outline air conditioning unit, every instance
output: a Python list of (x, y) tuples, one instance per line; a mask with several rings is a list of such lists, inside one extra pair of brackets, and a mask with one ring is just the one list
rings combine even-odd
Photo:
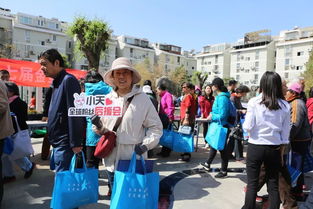
[(51, 40), (49, 39), (46, 40), (47, 43), (51, 43)]
[(35, 55), (34, 51), (32, 50), (29, 51), (30, 55)]
[(295, 69), (295, 65), (291, 65), (290, 67), (291, 69)]

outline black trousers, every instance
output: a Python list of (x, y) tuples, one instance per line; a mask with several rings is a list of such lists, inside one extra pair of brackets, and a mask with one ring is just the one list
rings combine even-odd
[[(225, 145), (224, 149), (219, 151), (221, 155), (221, 171), (226, 172), (227, 172), (228, 164), (228, 155), (227, 140), (229, 136), (230, 132), (230, 130), (229, 128), (227, 134), (226, 138)], [(209, 153), (209, 157), (207, 161), (207, 162), (210, 166), (216, 156), (217, 150), (211, 147)]]
[(248, 144), (247, 157), (247, 162), (246, 166), (247, 170), (247, 178), (248, 182), (246, 195), (245, 198), (245, 203), (242, 209), (255, 209), (255, 200), (259, 186), (259, 178), (261, 166), (263, 163), (265, 168), (267, 186), (269, 195), (269, 200), (270, 204), (269, 209), (279, 209), (280, 205), (280, 198), (278, 190), (278, 185), (279, 171), (281, 167), (280, 146), (278, 145), (262, 145)]
[[(206, 122), (201, 123), (203, 124), (203, 135), (204, 139), (205, 139), (208, 129), (208, 124), (210, 123)], [(206, 140), (205, 143), (207, 143)]]
[(86, 146), (86, 152), (87, 160), (86, 164), (87, 168), (91, 168), (93, 167), (97, 169), (98, 169), (99, 165), (100, 159), (94, 156), (94, 151), (95, 153), (96, 146)]

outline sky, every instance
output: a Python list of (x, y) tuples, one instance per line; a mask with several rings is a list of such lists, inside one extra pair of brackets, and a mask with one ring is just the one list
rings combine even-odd
[(72, 22), (76, 16), (85, 16), (90, 19), (98, 18), (107, 22), (115, 35), (127, 35), (147, 39), (151, 42), (165, 43), (179, 46), (186, 50), (194, 49), (201, 52), (202, 47), (210, 44), (227, 43), (233, 43), (244, 36), (245, 33), (264, 29), (271, 29), (271, 35), (278, 35), (281, 30), (290, 30), (296, 26), (301, 27), (313, 26), (312, 16), (313, 0), (249, 0), (149, 0), (52, 0), (48, 1), (38, 0), (0, 0), (0, 7), (10, 9), (13, 14), (20, 12), (37, 16), (42, 16), (48, 18), (54, 17), (67, 22)]

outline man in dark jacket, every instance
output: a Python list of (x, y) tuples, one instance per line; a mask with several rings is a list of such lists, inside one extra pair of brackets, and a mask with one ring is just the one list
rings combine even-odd
[(70, 165), (71, 159), (74, 153), (78, 153), (82, 150), (84, 126), (84, 119), (81, 117), (68, 117), (68, 110), (70, 107), (74, 107), (74, 93), (80, 94), (81, 91), (78, 80), (72, 75), (67, 73), (64, 69), (64, 60), (58, 51), (54, 49), (50, 49), (39, 55), (39, 62), (42, 70), (45, 76), (53, 78), (53, 91), (50, 104), (48, 122), (48, 127), (49, 141), (53, 148), (53, 158), (50, 160), (54, 161), (56, 172), (68, 170)]

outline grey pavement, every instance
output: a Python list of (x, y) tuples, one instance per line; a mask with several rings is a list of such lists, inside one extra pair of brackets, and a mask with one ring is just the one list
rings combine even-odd
[[(179, 153), (172, 153), (169, 158), (156, 158), (155, 170), (159, 172), (162, 179), (176, 173), (179, 176), (185, 177), (177, 182), (171, 197), (171, 203), (168, 208), (181, 209), (186, 209), (195, 208), (204, 209), (208, 208), (213, 209), (237, 209), (242, 207), (244, 200), (244, 194), (243, 189), (246, 183), (246, 173), (229, 172), (227, 178), (223, 179), (215, 179), (214, 176), (217, 173), (201, 172), (197, 172), (201, 167), (199, 163), (205, 161), (208, 156), (208, 150), (204, 148), (203, 138), (199, 139), (199, 151), (192, 153), (191, 161), (187, 163), (179, 161)], [(37, 164), (32, 176), (28, 179), (23, 178), (24, 173), (20, 169), (16, 168), (16, 174), (17, 180), (11, 183), (5, 184), (4, 190), (3, 209), (45, 209), (49, 208), (54, 180), (54, 172), (49, 170), (49, 161), (45, 161), (41, 160), (40, 155), (42, 138), (33, 138), (32, 141), (35, 152), (35, 156), (30, 159)], [(109, 208), (109, 199), (106, 195), (108, 190), (107, 187), (107, 180), (104, 176), (104, 167), (100, 165), (99, 192), (99, 200), (97, 204), (88, 205), (79, 207), (83, 209), (104, 209)], [(229, 168), (244, 168), (245, 164), (238, 162), (230, 161)], [(313, 173), (306, 174), (306, 182), (310, 189), (313, 184)], [(220, 168), (220, 159), (218, 154), (213, 162), (212, 167), (216, 168)], [(266, 188), (265, 186), (259, 194), (266, 194)], [(157, 148), (154, 152), (156, 153), (160, 150)]]

